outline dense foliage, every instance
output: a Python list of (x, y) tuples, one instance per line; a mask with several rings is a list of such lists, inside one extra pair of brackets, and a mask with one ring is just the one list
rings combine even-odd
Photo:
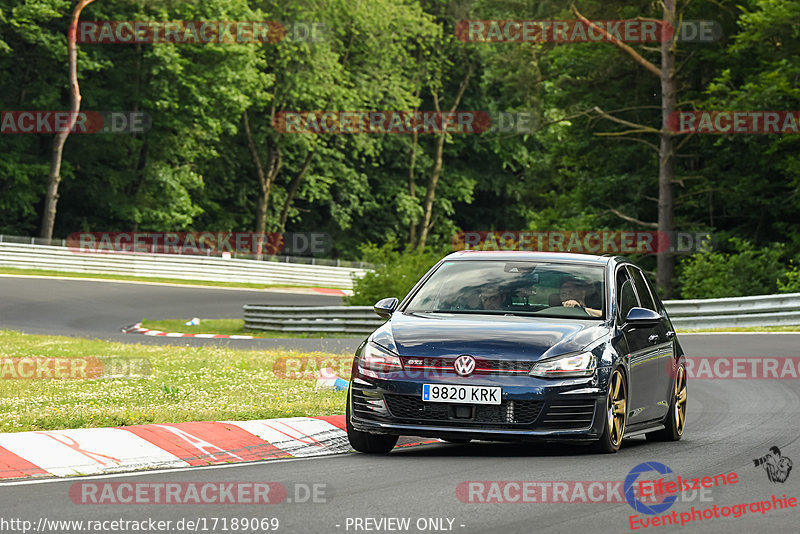
[[(71, 135), (65, 145), (55, 237), (78, 231), (151, 230), (275, 231), (326, 232), (334, 238), (333, 256), (358, 260), (363, 252), (413, 278), (431, 258), (404, 259), (398, 250), (446, 250), (458, 230), (598, 230), (649, 229), (656, 220), (658, 193), (658, 136), (638, 132), (597, 112), (597, 108), (629, 122), (661, 128), (660, 82), (613, 44), (465, 43), (454, 36), (458, 21), (466, 19), (575, 19), (570, 2), (550, 0), (300, 0), (200, 0), (96, 0), (82, 13), (82, 20), (266, 20), (322, 22), (324, 38), (259, 44), (80, 44), (78, 66), (83, 109), (145, 111), (153, 120), (147, 133)], [(707, 297), (797, 288), (797, 270), (788, 264), (800, 251), (800, 135), (678, 135), (676, 160), (675, 217), (677, 230), (718, 234), (725, 249), (688, 258), (677, 267), (676, 296)], [(799, 110), (800, 102), (800, 0), (678, 0), (679, 15), (686, 20), (714, 20), (722, 35), (715, 41), (678, 44), (676, 82), (680, 109)], [(68, 110), (67, 27), (74, 2), (67, 0), (0, 0), (0, 110)], [(271, 126), (276, 112), (316, 110), (446, 110), (456, 109), (531, 113), (536, 119), (535, 131), (513, 134), (459, 135), (329, 135), (281, 133)], [(53, 135), (4, 135), (0, 135), (0, 234), (38, 235)], [(578, 0), (575, 4), (590, 19), (661, 18), (661, 7), (655, 1)], [(401, 297), (408, 284), (387, 273), (374, 275), (393, 280), (383, 294)], [(632, 45), (651, 62), (661, 61), (657, 45)], [(639, 258), (652, 275), (654, 256)], [(392, 242), (393, 255), (378, 246)]]
[(354, 279), (354, 294), (344, 299), (346, 304), (358, 306), (371, 306), (382, 298), (393, 297), (402, 300), (410, 291), (421, 277), (425, 275), (442, 257), (438, 254), (429, 252), (421, 253), (415, 253), (406, 250), (402, 251), (397, 249), (396, 243), (392, 241), (380, 247), (370, 244), (361, 247), (366, 261), (374, 262), (375, 268), (367, 273), (362, 277)]

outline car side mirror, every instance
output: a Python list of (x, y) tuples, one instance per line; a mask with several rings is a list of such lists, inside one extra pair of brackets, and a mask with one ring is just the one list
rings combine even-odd
[(392, 315), (397, 308), (399, 302), (397, 298), (386, 298), (377, 302), (373, 307), (374, 312), (379, 316), (386, 319), (390, 319)]
[(636, 327), (649, 327), (654, 326), (660, 323), (662, 319), (661, 315), (655, 311), (639, 307), (633, 307), (628, 313), (626, 320), (626, 324)]

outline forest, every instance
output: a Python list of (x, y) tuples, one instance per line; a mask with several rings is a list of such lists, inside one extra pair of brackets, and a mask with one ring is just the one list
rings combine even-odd
[[(0, 109), (5, 113), (0, 141), (0, 234), (62, 238), (77, 232), (317, 232), (331, 236), (326, 257), (382, 263), (387, 280), (407, 273), (412, 278), (454, 247), (454, 237), (466, 232), (676, 232), (708, 236), (713, 245), (684, 252), (634, 255), (666, 297), (701, 298), (800, 291), (800, 132), (790, 126), (800, 107), (800, 0), (574, 0), (214, 0), (84, 0), (80, 20), (96, 22), (77, 34), (77, 70), (82, 110), (99, 116), (144, 117), (139, 127), (71, 133), (63, 144), (53, 224), (45, 224), (56, 134), (46, 128), (24, 134), (6, 126), (23, 111), (70, 111), (69, 26), (77, 0), (0, 0)], [(361, 113), (375, 125), (375, 112), (417, 116), (465, 112), (518, 125), (469, 133), (444, 128), (385, 130), (365, 128), (313, 129), (307, 121), (326, 111)], [(168, 38), (122, 39), (122, 32), (101, 33), (96, 21), (238, 21), (244, 28), (229, 41)], [(780, 113), (782, 128), (748, 123), (747, 128), (683, 128), (703, 112), (716, 112)], [(631, 36), (609, 23), (593, 21), (648, 21), (673, 28), (672, 38)], [(585, 29), (603, 38), (575, 38)], [(525, 27), (542, 38), (520, 38)], [(572, 21), (560, 28), (540, 21)], [(692, 118), (675, 127), (676, 117)]]

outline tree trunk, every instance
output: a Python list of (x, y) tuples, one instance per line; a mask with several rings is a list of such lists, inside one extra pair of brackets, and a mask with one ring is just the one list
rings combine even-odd
[[(408, 188), (409, 194), (412, 199), (416, 199), (415, 176), (416, 153), (418, 140), (418, 133), (415, 128), (412, 134), (412, 145), (410, 151), (410, 157), (408, 183)], [(409, 235), (408, 250), (414, 250), (416, 239), (417, 223), (413, 216), (409, 226)]]
[[(577, 7), (573, 4), (572, 11), (583, 23), (592, 26), (593, 31), (598, 31), (607, 37), (610, 42), (625, 52), (650, 72), (659, 77), (662, 91), (662, 121), (660, 130), (613, 118), (607, 114), (601, 112), (602, 115), (615, 121), (636, 128), (641, 132), (657, 131), (660, 139), (659, 154), (659, 172), (658, 229), (662, 236), (673, 237), (674, 225), (674, 199), (672, 186), (675, 172), (675, 150), (674, 137), (668, 126), (668, 118), (677, 108), (675, 81), (675, 35), (677, 31), (676, 24), (676, 0), (663, 0), (663, 22), (673, 29), (672, 35), (669, 40), (662, 38), (661, 49), (661, 68), (654, 65), (629, 46), (592, 23), (578, 11)], [(657, 254), (657, 284), (665, 299), (672, 296), (674, 269), (674, 251), (665, 250)], [(666, 243), (660, 241), (659, 245), (663, 248)]]
[[(428, 234), (431, 226), (432, 208), (436, 189), (443, 165), (443, 147), (446, 135), (445, 133), (440, 133), (436, 140), (434, 166), (430, 176), (423, 207), (424, 211), (423, 220), (420, 226), (420, 235), (417, 249), (421, 252), (425, 249)], [(452, 113), (456, 111), (470, 80), (473, 69), (472, 64), (468, 62), (468, 70), (460, 86), (452, 106), (449, 111)], [(433, 96), (436, 112), (441, 113), (438, 96), (438, 92), (433, 91)]]
[[(660, 136), (659, 159), (658, 229), (662, 236), (674, 237), (674, 202), (673, 185), (675, 170), (674, 138), (668, 125), (669, 116), (676, 110), (675, 67), (674, 33), (671, 39), (663, 41), (661, 45), (661, 56), (662, 62), (660, 75), (662, 92), (662, 124)], [(665, 298), (671, 298), (673, 290), (674, 264), (674, 254), (670, 247), (657, 253), (657, 284)], [(664, 20), (675, 28), (676, 11), (675, 0), (664, 0)]]
[(77, 76), (77, 26), (82, 10), (95, 0), (80, 0), (73, 10), (68, 36), (68, 58), (70, 93), (70, 116), (69, 123), (66, 129), (55, 134), (53, 142), (50, 168), (44, 206), (42, 222), (39, 236), (46, 239), (52, 239), (55, 219), (57, 210), (58, 190), (61, 178), (60, 173), (64, 146), (69, 133), (75, 124), (80, 107), (81, 98)]
[[(279, 147), (273, 145), (269, 137), (267, 140), (267, 169), (265, 170), (259, 154), (251, 131), (247, 112), (243, 112), (243, 121), (245, 133), (259, 182), (259, 193), (257, 207), (255, 226), (255, 232), (262, 234), (266, 232), (266, 225), (267, 213), (272, 184), (280, 171), (281, 163), (281, 157)], [(261, 253), (260, 248), (257, 253)]]
[(437, 136), (435, 147), (434, 166), (430, 176), (423, 207), (424, 211), (423, 219), (420, 226), (420, 234), (418, 246), (418, 250), (422, 252), (426, 245), (427, 236), (429, 231), (432, 214), (432, 207), (435, 196), (435, 192), (441, 172), (443, 163), (443, 147), (446, 134), (442, 133)]
[(287, 197), (280, 216), (279, 227), (279, 232), (284, 232), (289, 210), (301, 183), (304, 177), (310, 168), (314, 152), (313, 150), (308, 153), (301, 170), (291, 182), (287, 191)]

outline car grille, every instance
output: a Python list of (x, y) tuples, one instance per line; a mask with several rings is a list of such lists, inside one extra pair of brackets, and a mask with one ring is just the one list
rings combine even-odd
[(588, 428), (593, 421), (595, 408), (595, 403), (590, 401), (561, 401), (563, 402), (554, 403), (549, 406), (539, 426), (545, 429), (577, 429)]
[[(543, 407), (544, 403), (540, 401), (504, 401), (499, 405), (455, 405), (443, 403), (425, 403), (419, 397), (405, 395), (385, 394), (384, 398), (393, 417), (410, 423), (433, 422), (444, 425), (480, 424), (485, 425), (531, 425), (536, 421)], [(457, 418), (453, 416), (454, 406), (466, 406), (474, 410), (471, 418)]]
[[(529, 373), (533, 362), (525, 361), (493, 360), (476, 358), (476, 366), (473, 374), (482, 374), (519, 375)], [(409, 370), (443, 374), (455, 374), (454, 365), (454, 359), (436, 358), (401, 357), (404, 369)]]

